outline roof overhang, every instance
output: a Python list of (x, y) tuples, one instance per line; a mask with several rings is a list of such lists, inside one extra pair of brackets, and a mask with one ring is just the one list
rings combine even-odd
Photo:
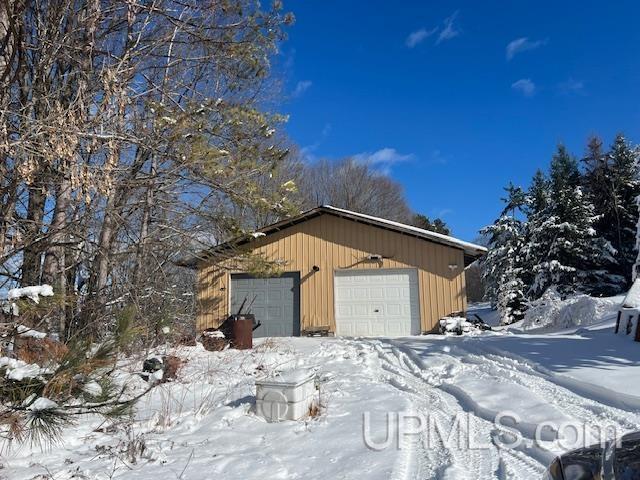
[(435, 243), (448, 246), (463, 251), (465, 267), (483, 255), (488, 251), (485, 247), (457, 239), (450, 236), (404, 224), (326, 205), (306, 211), (297, 216), (288, 218), (260, 229), (254, 233), (241, 236), (202, 252), (189, 258), (174, 262), (179, 265), (192, 268), (196, 268), (199, 262), (215, 258), (219, 256), (225, 257), (224, 253), (246, 245), (251, 242), (256, 240), (256, 233), (261, 238), (324, 214), (345, 218), (356, 222), (374, 226), (396, 232), (401, 233)]

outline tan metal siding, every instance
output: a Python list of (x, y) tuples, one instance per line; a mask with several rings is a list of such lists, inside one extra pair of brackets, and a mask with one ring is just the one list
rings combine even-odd
[[(462, 250), (442, 245), (396, 232), (326, 214), (316, 217), (254, 241), (252, 245), (252, 252), (262, 254), (272, 261), (279, 260), (287, 262), (282, 271), (299, 271), (301, 276), (300, 295), (301, 328), (328, 325), (335, 330), (333, 286), (333, 277), (335, 269), (418, 268), (421, 323), (423, 331), (431, 331), (436, 328), (438, 319), (453, 312), (467, 309), (464, 279), (464, 256)], [(229, 260), (220, 264), (208, 263), (199, 266), (197, 280), (198, 313), (197, 326), (199, 330), (216, 326), (228, 315), (230, 274), (233, 267)], [(382, 262), (367, 261), (366, 256), (379, 253), (385, 257)], [(453, 262), (459, 266), (454, 271), (448, 267)], [(319, 272), (312, 272), (313, 265), (321, 267)]]

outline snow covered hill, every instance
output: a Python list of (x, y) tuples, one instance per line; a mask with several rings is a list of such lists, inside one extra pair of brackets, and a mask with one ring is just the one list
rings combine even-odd
[[(591, 325), (562, 331), (530, 333), (513, 328), (471, 336), (429, 336), (394, 339), (265, 339), (251, 351), (207, 352), (198, 345), (159, 353), (174, 353), (186, 361), (176, 381), (162, 384), (138, 405), (132, 420), (109, 425), (85, 416), (78, 425), (66, 429), (61, 443), (43, 452), (31, 447), (2, 451), (0, 478), (18, 479), (238, 479), (288, 478), (394, 479), (431, 478), (464, 479), (507, 478), (538, 479), (554, 456), (574, 446), (599, 440), (598, 426), (612, 426), (618, 434), (640, 429), (640, 385), (628, 379), (640, 378), (640, 344), (613, 335), (613, 319), (607, 315)], [(253, 412), (255, 379), (277, 371), (300, 367), (310, 368), (318, 373), (321, 410), (317, 417), (297, 422), (267, 423)], [(140, 365), (122, 361), (122, 378), (145, 385), (133, 372)], [(581, 426), (583, 438), (575, 438), (566, 426)], [(496, 416), (507, 412), (506, 420), (496, 424)], [(519, 437), (520, 443), (509, 444), (510, 437)]]

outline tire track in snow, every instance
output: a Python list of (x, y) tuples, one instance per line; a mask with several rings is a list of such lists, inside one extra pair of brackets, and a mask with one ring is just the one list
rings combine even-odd
[[(465, 448), (455, 444), (452, 449), (440, 436), (433, 427), (435, 423), (444, 429), (452, 424), (452, 420), (465, 411), (456, 398), (450, 394), (437, 388), (437, 378), (428, 374), (407, 353), (407, 347), (389, 341), (368, 341), (378, 354), (383, 369), (387, 373), (384, 378), (387, 383), (411, 396), (415, 407), (425, 418), (430, 417), (432, 421), (428, 425), (427, 433), (429, 442), (428, 448), (420, 448), (414, 444), (413, 454), (419, 474), (416, 478), (466, 478), (470, 479), (501, 478), (518, 478), (527, 479), (539, 477), (544, 470), (544, 466), (533, 458), (528, 457), (520, 452), (512, 452), (508, 455), (499, 456), (506, 450), (503, 446), (499, 450), (495, 443), (496, 429), (495, 424), (476, 416), (468, 415), (469, 425), (458, 422), (458, 438), (472, 439), (490, 447), (485, 449)], [(423, 442), (418, 442), (419, 446), (424, 446)]]
[[(597, 391), (595, 399), (588, 396), (582, 396), (579, 392), (591, 392), (589, 385), (581, 386), (577, 380), (568, 382), (527, 359), (515, 358), (507, 352), (503, 352), (468, 342), (456, 345), (446, 345), (451, 347), (450, 352), (438, 352), (439, 366), (429, 366), (415, 350), (400, 341), (389, 340), (385, 342), (401, 350), (412, 363), (405, 362), (408, 370), (434, 387), (452, 394), (463, 407), (469, 408), (465, 403), (475, 404), (472, 397), (452, 383), (456, 375), (466, 372), (495, 383), (499, 382), (516, 384), (543, 398), (552, 406), (567, 417), (578, 420), (588, 426), (588, 432), (598, 439), (596, 426), (604, 424), (609, 425), (614, 424), (618, 426), (618, 434), (640, 429), (640, 416), (634, 408), (617, 408), (616, 398), (609, 399), (607, 392)], [(515, 450), (500, 448), (500, 458), (495, 477), (500, 478), (518, 478), (523, 468), (535, 472), (542, 463), (548, 463), (550, 452), (542, 448), (525, 450), (521, 449)], [(609, 400), (605, 405), (600, 399)]]
[(555, 383), (553, 377), (539, 371), (527, 361), (523, 361), (493, 353), (483, 353), (481, 349), (475, 348), (470, 348), (466, 345), (453, 347), (463, 354), (456, 357), (474, 371), (488, 377), (501, 378), (508, 382), (512, 382), (529, 389), (543, 398), (550, 404), (569, 417), (578, 419), (590, 426), (591, 434), (596, 435), (594, 427), (598, 425), (615, 423), (622, 432), (640, 430), (640, 415), (608, 405), (603, 404), (593, 399), (581, 396), (573, 391)]
[[(494, 474), (495, 478), (501, 478), (501, 471), (509, 472), (506, 478), (517, 478), (528, 479), (540, 476), (545, 466), (553, 457), (549, 452), (542, 448), (534, 446), (525, 451), (525, 446), (519, 446), (514, 449), (509, 449), (502, 445), (498, 438), (500, 433), (495, 425), (494, 418), (484, 418), (476, 415), (474, 425), (483, 424), (485, 432), (485, 439), (484, 444), (486, 444), (486, 436), (490, 435), (492, 445), (496, 447), (498, 453), (489, 452), (498, 457)], [(406, 365), (415, 376), (431, 385), (438, 392), (442, 392), (445, 397), (451, 397), (452, 402), (457, 404), (459, 413), (463, 411), (475, 415), (474, 408), (457, 395), (458, 391), (446, 388), (446, 384), (443, 384), (443, 371), (432, 374), (426, 371), (420, 358), (415, 351), (389, 339), (388, 343), (394, 346), (394, 351), (400, 355)], [(450, 365), (445, 371), (447, 378), (455, 373), (455, 369)], [(505, 465), (504, 456), (505, 452), (511, 461)], [(481, 453), (477, 450), (469, 450), (474, 453)], [(487, 477), (474, 477), (476, 478), (491, 478)]]

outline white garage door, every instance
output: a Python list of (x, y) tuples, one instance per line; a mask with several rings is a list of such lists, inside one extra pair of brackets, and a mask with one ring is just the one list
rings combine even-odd
[(334, 279), (335, 307), (337, 334), (345, 336), (397, 336), (420, 334), (419, 295), (417, 273), (416, 269), (378, 269), (376, 270), (354, 270), (336, 271)]

